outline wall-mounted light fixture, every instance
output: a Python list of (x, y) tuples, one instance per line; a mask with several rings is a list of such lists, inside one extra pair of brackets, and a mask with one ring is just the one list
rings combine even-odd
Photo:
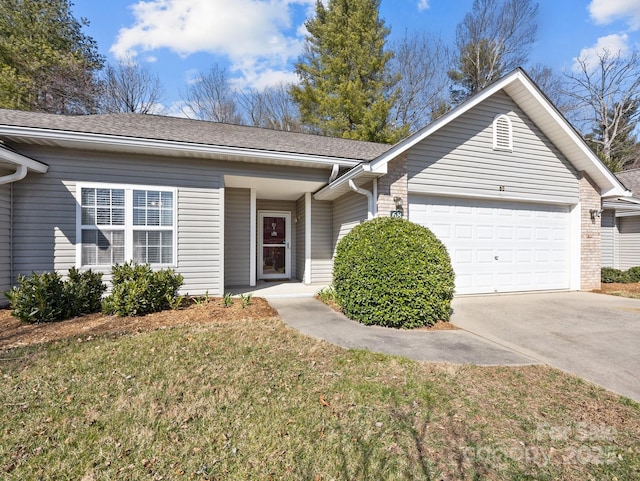
[(402, 198), (397, 196), (393, 198), (393, 200), (395, 204), (396, 210), (402, 210)]
[(601, 216), (602, 210), (600, 209), (590, 209), (590, 214), (591, 220), (595, 220), (596, 218)]

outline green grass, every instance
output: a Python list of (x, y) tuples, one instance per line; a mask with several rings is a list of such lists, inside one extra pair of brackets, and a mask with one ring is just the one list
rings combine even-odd
[(0, 478), (8, 480), (217, 479), (383, 480), (443, 479), (638, 479), (640, 475), (640, 406), (627, 398), (620, 398), (573, 377), (547, 367), (491, 368), (429, 364), (357, 350), (345, 350), (300, 335), (276, 320), (254, 322), (242, 321), (189, 328), (176, 328), (116, 337), (80, 338), (0, 352)]

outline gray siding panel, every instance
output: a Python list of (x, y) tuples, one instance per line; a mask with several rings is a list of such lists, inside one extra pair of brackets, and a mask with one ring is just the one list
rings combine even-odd
[(601, 215), (601, 263), (602, 267), (608, 267), (617, 268), (617, 226), (616, 222), (615, 211), (611, 210), (604, 210)]
[(618, 218), (619, 226), (619, 268), (625, 270), (636, 266), (640, 266), (640, 216), (622, 217)]
[(332, 281), (333, 255), (333, 207), (331, 202), (325, 202), (312, 200), (311, 207), (311, 223), (312, 231), (311, 233), (312, 283), (329, 283)]
[(368, 215), (367, 198), (360, 194), (353, 192), (349, 192), (333, 202), (333, 249), (335, 252), (335, 248), (340, 239), (350, 231), (356, 225), (367, 220)]
[[(416, 193), (463, 196), (505, 197), (511, 199), (520, 199), (567, 204), (578, 203), (578, 181), (576, 172), (566, 159), (533, 123), (504, 92), (500, 92), (450, 123), (409, 150), (407, 163), (409, 191)], [(506, 114), (511, 121), (513, 130), (513, 152), (493, 150), (493, 119), (500, 114)]]
[(239, 189), (225, 188), (225, 286), (248, 286), (250, 282), (250, 222), (250, 189)]
[(305, 197), (304, 195), (296, 201), (296, 219), (294, 224), (296, 232), (296, 244), (295, 248), (296, 262), (296, 270), (295, 275), (297, 279), (304, 280), (305, 270), (306, 267), (305, 262), (305, 232), (306, 218)]
[(6, 299), (1, 293), (11, 288), (11, 216), (10, 212), (11, 202), (10, 196), (11, 188), (10, 184), (2, 184), (0, 187), (0, 306), (4, 306), (8, 304)]
[(202, 294), (207, 290), (212, 294), (221, 293), (220, 279), (221, 205), (220, 190), (221, 178), (220, 171), (203, 160), (167, 159), (144, 156), (105, 154), (91, 152), (67, 151), (23, 147), (22, 152), (50, 165), (48, 173), (43, 175), (32, 174), (14, 186), (14, 274), (28, 274), (32, 271), (58, 271), (63, 273), (76, 264), (76, 188), (77, 182), (96, 182), (114, 184), (177, 187), (177, 260), (176, 271), (184, 276), (183, 293)]

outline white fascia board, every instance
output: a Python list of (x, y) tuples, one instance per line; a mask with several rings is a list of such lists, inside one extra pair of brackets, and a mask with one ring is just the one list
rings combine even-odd
[(40, 173), (46, 173), (48, 170), (48, 165), (42, 163), (29, 158), (10, 150), (4, 147), (0, 146), (0, 159), (4, 160), (19, 166), (23, 166), (30, 170)]
[(116, 147), (120, 149), (143, 150), (149, 153), (176, 152), (190, 152), (204, 154), (224, 155), (230, 157), (254, 157), (256, 161), (265, 160), (276, 160), (293, 161), (301, 164), (329, 166), (336, 164), (345, 167), (354, 167), (363, 161), (353, 159), (265, 150), (172, 141), (129, 137), (90, 133), (77, 132), (10, 126), (0, 126), (0, 135), (61, 142), (75, 144), (79, 148), (87, 148), (95, 151), (97, 146), (104, 150)]

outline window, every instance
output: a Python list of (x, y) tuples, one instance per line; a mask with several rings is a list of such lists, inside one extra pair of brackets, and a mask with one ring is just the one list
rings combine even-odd
[(513, 151), (513, 145), (512, 126), (511, 121), (507, 115), (502, 114), (495, 117), (493, 124), (493, 149), (496, 150)]
[(169, 265), (175, 264), (175, 189), (120, 186), (109, 187), (105, 186), (79, 185), (80, 197), (78, 219), (78, 236), (81, 240), (77, 261), (80, 266), (109, 266), (129, 260), (142, 263)]

